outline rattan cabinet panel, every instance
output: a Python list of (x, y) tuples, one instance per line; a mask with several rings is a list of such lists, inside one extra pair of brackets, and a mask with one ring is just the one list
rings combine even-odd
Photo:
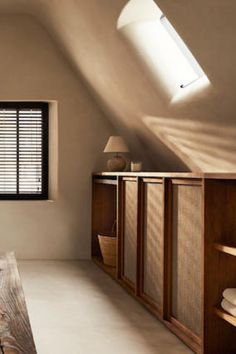
[(143, 294), (148, 296), (160, 310), (162, 309), (163, 303), (163, 276), (164, 254), (163, 225), (163, 184), (155, 182), (154, 183), (144, 182), (144, 217), (143, 240)]
[(133, 284), (137, 283), (136, 282), (136, 273), (137, 251), (137, 192), (138, 190), (136, 181), (131, 181), (127, 180), (129, 181), (124, 181), (124, 223), (123, 246), (123, 263), (124, 261), (123, 268), (124, 266), (123, 274), (125, 278)]
[(201, 336), (202, 326), (201, 328), (202, 320), (202, 272), (202, 245), (201, 232), (202, 222), (201, 205), (202, 201), (201, 196), (201, 186), (197, 185), (189, 185), (187, 181), (186, 184), (174, 184), (172, 188), (172, 217), (173, 215), (172, 225), (172, 311), (171, 315), (183, 325), (197, 336)]

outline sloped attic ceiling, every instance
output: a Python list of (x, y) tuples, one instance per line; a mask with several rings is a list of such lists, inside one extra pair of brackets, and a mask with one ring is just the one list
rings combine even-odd
[[(234, 16), (236, 9), (236, 0), (191, 0), (156, 0), (157, 4), (166, 15), (201, 64), (211, 83), (211, 89), (195, 96), (172, 105), (165, 101), (137, 56), (116, 28), (118, 18), (127, 1), (120, 0), (0, 0), (0, 12), (28, 13), (34, 15), (48, 30), (57, 41), (78, 74), (83, 77), (94, 96), (108, 116), (122, 131), (127, 133), (134, 144), (140, 142), (146, 154), (140, 157), (148, 156), (152, 167), (162, 170), (173, 170), (236, 171), (236, 124), (235, 111), (236, 71), (235, 67), (236, 57), (236, 24)], [(141, 155), (140, 145), (137, 144), (138, 151)]]

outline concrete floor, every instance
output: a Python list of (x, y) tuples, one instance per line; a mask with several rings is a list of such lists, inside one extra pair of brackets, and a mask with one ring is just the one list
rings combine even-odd
[(19, 262), (19, 268), (25, 293), (30, 318), (38, 354), (151, 354), (188, 354), (193, 353), (185, 345), (172, 334), (118, 285), (92, 263), (88, 261), (72, 262), (38, 261)]

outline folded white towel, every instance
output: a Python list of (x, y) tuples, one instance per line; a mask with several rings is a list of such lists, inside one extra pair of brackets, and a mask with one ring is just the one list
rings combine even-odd
[(229, 302), (233, 305), (236, 306), (236, 288), (227, 288), (229, 289), (225, 289), (223, 293), (223, 297)]
[(233, 316), (236, 317), (236, 306), (233, 305), (225, 299), (223, 299), (221, 303), (222, 308), (227, 312)]

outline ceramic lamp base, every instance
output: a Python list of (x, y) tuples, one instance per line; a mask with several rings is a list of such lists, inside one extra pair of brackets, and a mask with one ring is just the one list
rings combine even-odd
[(107, 165), (108, 171), (113, 172), (120, 172), (125, 170), (126, 164), (126, 160), (121, 156), (113, 156), (112, 158), (107, 161)]

